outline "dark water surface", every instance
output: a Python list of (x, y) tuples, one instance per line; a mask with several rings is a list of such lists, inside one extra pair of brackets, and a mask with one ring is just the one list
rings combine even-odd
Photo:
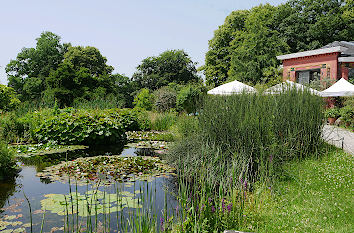
[[(28, 198), (31, 205), (33, 222), (33, 232), (40, 232), (43, 215), (41, 200), (46, 199), (44, 195), (51, 194), (69, 194), (69, 183), (64, 184), (57, 181), (53, 182), (49, 180), (40, 178), (36, 176), (37, 172), (42, 170), (45, 166), (43, 161), (34, 161), (32, 160), (27, 163), (22, 161), (20, 165), (22, 170), (15, 179), (5, 182), (0, 182), (0, 231), (11, 232), (11, 229), (17, 229), (17, 232), (30, 232), (30, 214), (29, 207), (24, 195), (25, 194)], [(112, 194), (123, 191), (134, 194), (134, 199), (139, 199), (139, 203), (142, 204), (142, 208), (125, 208), (120, 211), (105, 215), (97, 214), (97, 225), (106, 225), (106, 232), (124, 232), (124, 230), (118, 228), (123, 227), (127, 224), (128, 219), (132, 220), (136, 214), (137, 210), (141, 210), (145, 213), (151, 213), (158, 222), (165, 212), (173, 212), (177, 204), (176, 200), (166, 188), (171, 186), (172, 182), (172, 178), (166, 177), (157, 177), (150, 181), (137, 181), (128, 185), (127, 183), (116, 183), (109, 186), (100, 187), (95, 190), (99, 190), (107, 194)], [(126, 148), (120, 147), (115, 150), (107, 150), (111, 148), (94, 151), (84, 151), (78, 155), (85, 156), (108, 155), (112, 154), (126, 156), (153, 155), (153, 151), (148, 149)], [(64, 221), (65, 217), (49, 211), (45, 211), (44, 232), (63, 232)], [(77, 193), (84, 195), (89, 190), (93, 190), (91, 185), (77, 186)], [(79, 216), (79, 221), (84, 229), (86, 228), (87, 218)], [(76, 193), (76, 185), (71, 185), (72, 192)], [(71, 223), (72, 219), (70, 214), (69, 222)], [(91, 217), (93, 223), (95, 217)], [(138, 194), (133, 193), (138, 190)], [(76, 221), (76, 217), (74, 217), (74, 222)]]

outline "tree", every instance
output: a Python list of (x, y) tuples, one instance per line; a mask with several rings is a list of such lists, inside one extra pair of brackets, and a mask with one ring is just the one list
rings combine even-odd
[(140, 88), (147, 88), (151, 90), (155, 90), (163, 86), (169, 85), (167, 83), (174, 82), (180, 84), (186, 84), (190, 82), (197, 82), (201, 79), (197, 75), (197, 71), (195, 67), (196, 63), (192, 62), (191, 58), (182, 50), (169, 50), (164, 52), (157, 57), (149, 57), (143, 60), (141, 64), (137, 67), (137, 71), (133, 75), (133, 81), (137, 83)]
[(290, 52), (296, 52), (315, 49), (319, 48), (334, 41), (351, 40), (354, 36), (354, 27), (353, 14), (348, 18), (348, 11), (353, 8), (353, 4), (352, 0), (347, 1), (339, 0), (291, 0), (286, 3), (278, 7), (278, 14), (282, 15), (282, 19), (277, 29), (290, 47)]
[(232, 53), (231, 57), (230, 68), (228, 72), (229, 80), (236, 80), (253, 84), (266, 81), (264, 78), (265, 74), (269, 72), (269, 67), (278, 67), (280, 63), (275, 56), (285, 53), (289, 51), (288, 45), (283, 40), (278, 32), (272, 27), (277, 23), (274, 16), (274, 11), (276, 11), (276, 7), (267, 4), (254, 7), (249, 13), (245, 22), (245, 31), (239, 31), (235, 33), (235, 37), (231, 43)]
[(8, 85), (14, 89), (19, 94), (22, 100), (38, 99), (46, 88), (45, 84), (46, 84), (45, 80), (49, 75), (52, 70), (56, 70), (64, 58), (64, 55), (70, 45), (71, 44), (64, 44), (60, 42), (61, 38), (57, 35), (51, 32), (43, 32), (39, 38), (37, 38), (36, 48), (23, 48), (14, 61), (12, 59), (5, 69), (8, 76)]
[(13, 88), (0, 84), (0, 110), (4, 110), (6, 111), (14, 109), (20, 102), (19, 99), (16, 98), (15, 92)]
[[(64, 54), (64, 59), (57, 69), (51, 72), (47, 80), (48, 89), (46, 90), (46, 94), (52, 96), (57, 100), (61, 106), (70, 106), (73, 102), (75, 98), (83, 98), (88, 100), (100, 93), (106, 94), (107, 92), (106, 88), (102, 87), (101, 85), (111, 78), (111, 72), (113, 71), (113, 67), (106, 64), (107, 59), (101, 55), (100, 51), (96, 48), (88, 46), (86, 47), (76, 46), (78, 47), (69, 47), (68, 52)], [(108, 87), (112, 89), (113, 85)], [(100, 90), (96, 88), (101, 87)]]
[(230, 81), (236, 79), (245, 82), (253, 84), (260, 82), (267, 82), (275, 79), (268, 76), (270, 71), (278, 68), (280, 61), (276, 60), (276, 55), (287, 53), (291, 53), (319, 48), (327, 44), (337, 40), (342, 40), (351, 41), (354, 36), (353, 0), (289, 0), (289, 1), (276, 7), (268, 4), (255, 7), (247, 11), (234, 11), (226, 18), (225, 23), (216, 30), (213, 37), (209, 42), (209, 50), (206, 54), (203, 70), (206, 77), (207, 84), (217, 86), (226, 81)]
[(230, 64), (231, 56), (232, 52), (230, 43), (233, 41), (235, 33), (244, 29), (245, 25), (245, 20), (250, 11), (242, 10), (233, 11), (230, 15), (226, 17), (224, 24), (220, 26), (214, 33), (214, 37), (209, 41), (209, 49), (206, 55), (205, 60), (204, 73), (206, 77), (207, 84), (216, 86), (220, 85), (228, 79), (228, 72), (230, 68)]

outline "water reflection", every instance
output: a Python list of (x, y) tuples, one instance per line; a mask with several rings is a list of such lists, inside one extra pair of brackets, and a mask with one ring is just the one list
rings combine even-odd
[(16, 190), (21, 188), (22, 186), (21, 184), (17, 184), (16, 178), (14, 178), (14, 179), (6, 181), (0, 181), (0, 213), (4, 212), (3, 211), (2, 208), (4, 207), (8, 200), (16, 191)]
[[(8, 226), (8, 229), (23, 227), (28, 230), (25, 226), (29, 221), (29, 211), (27, 202), (19, 202), (15, 200), (23, 200), (24, 197), (23, 192), (27, 195), (31, 203), (33, 214), (34, 232), (39, 232), (43, 214), (41, 200), (46, 199), (45, 195), (50, 194), (69, 194), (69, 185), (58, 182), (53, 182), (48, 179), (36, 177), (37, 172), (42, 170), (46, 167), (67, 160), (73, 160), (79, 157), (102, 155), (142, 156), (157, 156), (153, 149), (125, 147), (120, 145), (113, 147), (106, 147), (80, 150), (68, 152), (64, 155), (60, 153), (36, 156), (21, 159), (23, 169), (15, 179), (4, 182), (0, 182), (0, 209), (3, 208), (0, 212), (0, 223), (1, 217), (14, 215), (23, 216), (13, 221), (21, 222), (24, 224), (14, 227)], [(156, 213), (155, 217), (158, 219), (163, 216), (163, 210), (166, 205), (171, 213), (177, 204), (177, 202), (173, 195), (165, 192), (166, 185), (170, 191), (173, 189), (174, 183), (173, 179), (164, 177), (158, 177), (151, 182), (143, 181), (136, 181), (130, 184), (130, 186), (125, 183), (120, 184), (126, 192), (133, 193), (137, 190), (141, 191), (140, 197), (144, 197), (145, 200), (154, 200), (150, 203), (146, 202), (142, 208), (144, 213)], [(45, 232), (51, 231), (51, 229), (64, 226), (63, 216), (59, 216), (46, 210)], [(112, 214), (111, 225), (117, 230), (117, 225), (124, 226), (129, 218), (136, 213), (136, 209), (126, 208), (119, 213), (121, 217), (117, 220), (116, 213)], [(115, 186), (99, 188), (109, 193), (115, 193)], [(82, 186), (78, 188), (78, 192), (83, 194), (91, 188)], [(11, 207), (16, 205), (15, 213)], [(149, 198), (152, 193), (154, 198)], [(73, 185), (72, 190), (75, 190)]]

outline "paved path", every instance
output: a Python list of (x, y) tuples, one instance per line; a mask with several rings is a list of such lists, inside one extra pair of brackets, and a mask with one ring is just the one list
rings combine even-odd
[(351, 131), (347, 130), (334, 126), (329, 125), (325, 125), (323, 129), (323, 137), (327, 142), (340, 148), (343, 148), (345, 151), (350, 153), (354, 155), (354, 132), (349, 132)]

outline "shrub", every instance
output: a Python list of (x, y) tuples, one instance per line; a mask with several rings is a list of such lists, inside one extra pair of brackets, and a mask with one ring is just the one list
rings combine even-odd
[(13, 177), (17, 173), (18, 169), (18, 168), (15, 161), (13, 152), (9, 150), (7, 144), (0, 142), (0, 180), (2, 180)]
[(172, 89), (168, 87), (163, 87), (155, 91), (154, 96), (155, 94), (155, 103), (154, 105), (156, 110), (160, 112), (164, 112), (171, 109), (176, 107), (176, 92)]
[(176, 105), (178, 111), (184, 111), (189, 114), (190, 113), (196, 113), (202, 99), (206, 92), (206, 91), (205, 87), (201, 86), (184, 86), (180, 91), (177, 96), (177, 101)]
[(150, 93), (148, 89), (142, 88), (140, 91), (135, 97), (133, 102), (135, 107), (147, 110), (149, 111), (152, 110), (153, 105), (154, 101), (154, 95)]
[[(36, 135), (39, 142), (55, 141), (60, 144), (83, 144), (87, 145), (98, 144), (110, 144), (119, 142), (125, 140), (125, 127), (132, 127), (134, 123), (130, 121), (126, 114), (121, 115), (117, 109), (93, 111), (81, 110), (71, 108), (61, 109), (60, 114), (51, 117), (43, 122), (40, 127), (36, 131)], [(123, 124), (131, 124), (128, 126)]]
[(20, 100), (16, 98), (14, 89), (10, 87), (0, 84), (0, 109), (8, 111), (9, 110), (15, 109), (19, 104), (20, 102)]
[(336, 108), (329, 108), (325, 110), (325, 117), (330, 118), (336, 118), (340, 116), (340, 113), (338, 109)]
[(354, 107), (353, 107), (349, 105), (347, 106), (346, 106), (340, 109), (340, 112), (341, 118), (345, 123), (350, 125), (353, 124), (354, 124)]

